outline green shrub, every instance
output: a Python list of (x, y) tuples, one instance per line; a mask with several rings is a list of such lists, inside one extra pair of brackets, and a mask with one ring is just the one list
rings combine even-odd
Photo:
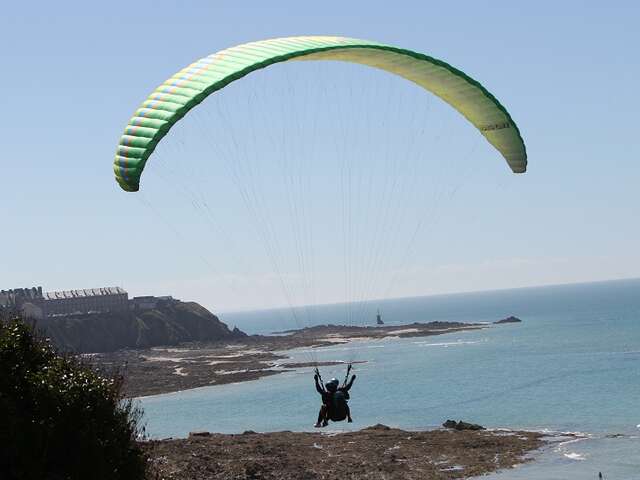
[(4, 480), (17, 479), (122, 479), (133, 480), (145, 478), (146, 460), (135, 439), (142, 431), (140, 425), (141, 411), (123, 395), (121, 375), (107, 376), (93, 369), (74, 356), (59, 354), (53, 346), (19, 318), (5, 315), (0, 321), (0, 478)]

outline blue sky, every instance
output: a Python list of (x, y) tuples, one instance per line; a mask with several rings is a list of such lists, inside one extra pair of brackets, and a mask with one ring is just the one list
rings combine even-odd
[[(457, 2), (241, 2), (13, 2), (4, 6), (0, 24), (0, 49), (5, 67), (0, 81), (3, 97), (0, 213), (2, 217), (0, 289), (41, 284), (47, 290), (119, 285), (136, 294), (172, 294), (220, 310), (274, 306), (286, 303), (260, 242), (252, 242), (238, 205), (229, 200), (218, 213), (237, 252), (230, 254), (215, 238), (185, 234), (191, 226), (168, 191), (150, 179), (148, 196), (142, 202), (119, 190), (112, 177), (111, 161), (119, 135), (135, 107), (157, 84), (193, 60), (238, 43), (273, 37), (310, 34), (336, 34), (385, 42), (424, 52), (452, 63), (483, 83), (509, 109), (520, 128), (528, 148), (530, 168), (525, 177), (508, 175), (498, 155), (480, 141), (470, 179), (441, 212), (442, 219), (429, 236), (420, 237), (409, 263), (403, 265), (398, 282), (389, 289), (362, 289), (360, 294), (400, 296), (640, 276), (640, 202), (637, 190), (640, 179), (638, 60), (640, 9), (635, 2)], [(434, 101), (434, 115), (442, 115), (449, 135), (447, 147), (435, 145), (436, 132), (424, 140), (435, 157), (463, 156), (479, 135)], [(323, 303), (352, 297), (335, 270), (320, 268), (312, 298)], [(236, 122), (242, 124), (242, 99), (254, 84), (267, 91), (258, 78), (229, 94)], [(402, 141), (402, 131), (410, 128), (410, 102), (404, 102), (388, 142)], [(384, 86), (386, 79), (347, 70), (339, 74), (353, 86), (370, 78)], [(332, 233), (318, 217), (318, 243), (330, 245)], [(215, 178), (216, 190), (231, 199), (233, 192), (225, 179)], [(332, 113), (319, 101), (307, 106), (325, 119)], [(413, 99), (415, 94), (394, 86), (396, 98)], [(187, 125), (171, 141), (194, 138)], [(331, 265), (327, 251), (314, 260), (318, 265)], [(194, 119), (194, 129), (207, 123), (206, 112)], [(265, 106), (287, 94), (276, 88)], [(264, 152), (265, 165), (278, 155), (274, 152)], [(422, 209), (410, 208), (412, 218), (421, 219)], [(415, 200), (426, 187), (413, 185)], [(251, 266), (242, 268), (233, 260), (240, 257)], [(284, 259), (285, 275), (296, 275)], [(455, 176), (438, 170), (443, 182)], [(278, 83), (278, 71), (264, 80)], [(302, 71), (288, 78), (311, 78)], [(275, 206), (274, 219), (284, 216)], [(395, 273), (379, 270), (383, 278)]]

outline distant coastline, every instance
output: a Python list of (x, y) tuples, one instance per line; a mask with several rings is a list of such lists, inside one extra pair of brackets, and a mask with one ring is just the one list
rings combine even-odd
[(195, 342), (178, 345), (95, 354), (90, 357), (97, 365), (110, 368), (120, 368), (126, 365), (126, 390), (129, 395), (137, 397), (161, 394), (208, 386), (250, 381), (300, 368), (339, 364), (343, 362), (323, 362), (319, 364), (307, 362), (287, 362), (289, 357), (284, 352), (297, 348), (306, 347), (320, 348), (360, 340), (376, 341), (385, 338), (408, 338), (425, 337), (469, 330), (492, 328), (485, 324), (454, 322), (439, 322), (417, 323), (363, 327), (332, 325), (323, 325), (288, 331), (277, 335), (255, 335), (215, 342)]

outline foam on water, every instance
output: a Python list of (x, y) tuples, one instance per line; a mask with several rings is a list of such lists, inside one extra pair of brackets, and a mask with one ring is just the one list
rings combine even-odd
[(448, 347), (451, 346), (457, 346), (470, 345), (477, 344), (482, 342), (482, 339), (477, 341), (466, 341), (444, 342), (435, 343), (421, 342), (412, 342), (416, 345), (423, 346), (421, 347), (438, 346)]
[(564, 453), (564, 456), (572, 460), (576, 460), (581, 461), (585, 460), (585, 456), (582, 454), (574, 452), (569, 452), (571, 453)]

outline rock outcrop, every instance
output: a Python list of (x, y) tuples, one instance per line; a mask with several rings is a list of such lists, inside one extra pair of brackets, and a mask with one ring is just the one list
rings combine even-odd
[(514, 316), (510, 316), (509, 317), (493, 322), (495, 324), (516, 323), (518, 323), (522, 322), (522, 320)]
[(462, 421), (447, 420), (443, 423), (443, 427), (460, 431), (465, 430), (473, 430), (471, 431), (486, 430), (483, 426)]

